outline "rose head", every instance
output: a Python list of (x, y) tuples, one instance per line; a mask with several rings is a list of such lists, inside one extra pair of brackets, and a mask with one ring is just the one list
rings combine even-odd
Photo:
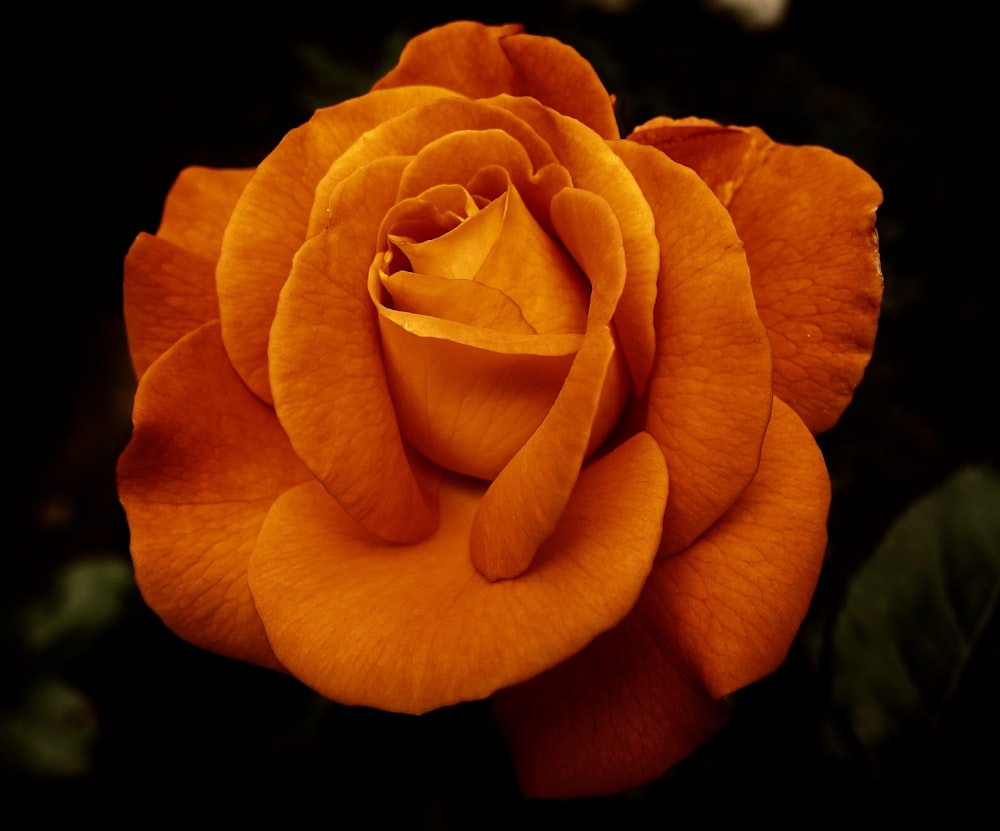
[(398, 65), (369, 94), (326, 109), (289, 134), (256, 170), (186, 169), (170, 191), (157, 235), (140, 234), (125, 259), (125, 312), (137, 386), (133, 436), (119, 463), (119, 487), (130, 525), (137, 581), (149, 605), (181, 636), (212, 651), (286, 671), (334, 701), (413, 713), (491, 695), (527, 795), (606, 794), (643, 784), (695, 749), (727, 716), (722, 697), (772, 671), (783, 659), (809, 604), (825, 548), (829, 484), (813, 434), (832, 426), (848, 403), (871, 353), (882, 289), (874, 222), (881, 191), (861, 169), (825, 149), (777, 145), (757, 128), (730, 128), (699, 119), (656, 119), (621, 140), (609, 96), (586, 61), (566, 45), (521, 30), (462, 22), (433, 30), (409, 42)]

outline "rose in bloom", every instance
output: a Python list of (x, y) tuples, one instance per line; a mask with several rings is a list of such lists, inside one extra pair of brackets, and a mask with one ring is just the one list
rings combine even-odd
[(855, 164), (822, 148), (781, 146), (756, 129), (660, 117), (621, 140), (609, 95), (586, 60), (557, 40), (525, 34), (520, 27), (460, 22), (418, 36), (371, 93), (323, 110), (287, 136), (256, 170), (185, 169), (170, 192), (157, 234), (140, 234), (126, 257), (125, 314), (137, 385), (133, 436), (118, 465), (120, 494), (128, 516), (137, 581), (147, 602), (177, 634), (207, 649), (288, 672), (333, 701), (412, 713), (491, 696), (526, 795), (563, 796), (617, 792), (651, 780), (695, 748), (727, 718), (725, 696), (770, 672), (782, 661), (810, 602), (826, 544), (829, 477), (812, 435), (833, 425), (851, 398), (871, 352), (882, 289), (874, 221), (881, 191)]

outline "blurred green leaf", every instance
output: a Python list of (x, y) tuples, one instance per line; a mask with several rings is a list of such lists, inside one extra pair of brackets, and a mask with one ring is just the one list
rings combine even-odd
[(981, 733), (994, 703), (985, 687), (996, 687), (1000, 649), (1000, 479), (993, 469), (967, 468), (909, 508), (890, 529), (882, 543), (852, 581), (834, 628), (832, 658), (834, 702), (856, 739), (873, 758), (890, 753), (903, 753), (951, 728)]
[(27, 688), (16, 707), (0, 715), (0, 759), (7, 768), (36, 776), (61, 777), (81, 775), (90, 768), (90, 749), (98, 731), (97, 718), (88, 699), (75, 688), (58, 679), (40, 678)]
[(31, 651), (44, 651), (57, 646), (74, 645), (84, 646), (115, 621), (122, 611), (125, 599), (135, 586), (130, 566), (118, 556), (95, 556), (69, 563), (58, 572), (49, 591), (41, 598), (26, 609), (22, 621), (24, 643)]

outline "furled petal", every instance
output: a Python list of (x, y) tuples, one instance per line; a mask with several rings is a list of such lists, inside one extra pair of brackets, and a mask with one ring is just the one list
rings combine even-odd
[(529, 566), (539, 547), (557, 525), (587, 454), (606, 438), (621, 413), (628, 387), (620, 351), (609, 326), (625, 282), (626, 272), (618, 222), (605, 199), (587, 191), (566, 188), (553, 199), (552, 216), (561, 239), (592, 283), (592, 295), (585, 338), (555, 403), (539, 427), (489, 487), (473, 524), (471, 548), (474, 565), (491, 580), (515, 577)]
[(405, 257), (412, 272), (481, 282), (500, 291), (517, 305), (525, 321), (537, 332), (583, 332), (589, 299), (589, 285), (574, 262), (530, 213), (512, 182), (507, 190), (490, 203), (445, 234), (426, 240), (412, 240), (390, 235), (392, 243)]
[(133, 436), (118, 464), (118, 489), (131, 528), (131, 549), (138, 584), (146, 601), (177, 634), (202, 647), (228, 656), (279, 668), (250, 597), (246, 576), (247, 562), (265, 516), (275, 499), (288, 488), (312, 478), (292, 451), (272, 411), (251, 394), (233, 370), (223, 350), (218, 322), (213, 322), (184, 337), (146, 371), (135, 396)]
[(485, 26), (476, 22), (460, 21), (432, 29), (411, 39), (403, 50), (398, 65), (376, 84), (375, 89), (418, 84), (430, 84), (454, 90), (473, 98), (486, 98), (503, 93), (531, 97), (556, 110), (579, 120), (604, 137), (610, 139), (619, 137), (611, 99), (591, 65), (571, 47), (551, 38), (524, 34), (521, 25)]
[(630, 139), (658, 147), (673, 158), (696, 169), (727, 206), (746, 248), (759, 313), (768, 330), (773, 345), (776, 394), (791, 404), (815, 434), (831, 427), (847, 406), (869, 360), (873, 346), (882, 292), (882, 281), (874, 216), (882, 192), (870, 176), (847, 159), (821, 147), (796, 147), (774, 143), (758, 128), (725, 128), (707, 121), (656, 119), (633, 133)]
[(335, 159), (366, 131), (421, 103), (452, 94), (440, 89), (412, 87), (369, 94), (316, 112), (308, 123), (290, 132), (260, 165), (237, 203), (226, 232), (217, 270), (217, 281), (224, 342), (234, 366), (249, 387), (265, 401), (272, 401), (267, 362), (268, 335), (280, 292), (290, 272), (293, 256), (305, 240), (316, 187)]
[(367, 275), (375, 253), (376, 232), (382, 215), (392, 202), (405, 159), (390, 157), (361, 169), (344, 181), (333, 199), (332, 218), (327, 232), (312, 238), (298, 253), (277, 310), (270, 338), (271, 383), (277, 413), (298, 454), (350, 515), (382, 538), (408, 543), (429, 534), (437, 522), (431, 494), (433, 485), (409, 459), (401, 438), (383, 367), (376, 313), (368, 292)]
[(218, 317), (218, 304), (215, 292), (215, 262), (165, 239), (143, 233), (138, 236), (127, 254), (124, 267), (123, 306), (130, 353), (136, 376), (140, 378), (152, 362), (183, 336)]
[(635, 603), (656, 554), (666, 493), (666, 469), (656, 443), (641, 434), (585, 469), (561, 523), (527, 572), (516, 580), (489, 582), (476, 571), (469, 558), (467, 537), (484, 486), (472, 480), (446, 477), (441, 490), (441, 525), (432, 536), (402, 550), (378, 540), (351, 520), (317, 484), (286, 492), (269, 514), (250, 562), (250, 584), (255, 602), (279, 659), (294, 675), (333, 701), (417, 713), (460, 701), (483, 698), (500, 687), (522, 681), (566, 659), (626, 615)]
[(637, 180), (654, 212), (661, 264), (655, 318), (666, 323), (657, 328), (657, 356), (649, 391), (646, 427), (661, 444), (671, 472), (671, 495), (665, 518), (663, 553), (674, 552), (690, 544), (730, 506), (754, 475), (772, 403), (770, 350), (766, 330), (758, 318), (742, 245), (724, 208), (695, 174), (655, 150), (624, 141), (614, 145)]
[(578, 121), (544, 107), (532, 99), (500, 96), (490, 102), (493, 106), (508, 109), (529, 124), (550, 146), (561, 164), (570, 172), (575, 187), (599, 194), (610, 206), (617, 220), (626, 264), (627, 279), (615, 313), (616, 328), (638, 395), (646, 391), (656, 347), (653, 311), (659, 270), (659, 257), (655, 240), (653, 216), (639, 186), (622, 161), (599, 136)]
[(182, 171), (173, 185), (166, 199), (162, 219), (156, 235), (215, 263), (219, 256), (223, 233), (238, 199), (253, 173), (253, 169), (215, 169), (200, 167), (189, 167)]
[(776, 400), (758, 474), (728, 514), (691, 548), (656, 563), (635, 610), (619, 625), (566, 662), (528, 682), (496, 693), (493, 704), (511, 746), (523, 792), (535, 797), (568, 797), (619, 792), (649, 782), (696, 748), (725, 721), (727, 707), (716, 700), (772, 671), (783, 659), (809, 603), (823, 556), (829, 489), (823, 460), (808, 430), (788, 406)]

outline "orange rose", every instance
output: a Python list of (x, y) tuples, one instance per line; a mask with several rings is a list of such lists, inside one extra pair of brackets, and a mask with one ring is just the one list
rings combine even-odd
[(140, 234), (125, 260), (125, 312), (136, 375), (133, 438), (119, 461), (119, 487), (131, 528), (136, 577), (146, 600), (175, 632), (201, 647), (290, 673), (333, 701), (413, 713), (491, 695), (527, 795), (563, 796), (616, 792), (653, 779), (700, 744), (727, 717), (724, 696), (772, 671), (782, 660), (807, 609), (824, 553), (830, 485), (812, 434), (833, 424), (849, 401), (871, 352), (882, 288), (873, 218), (881, 191), (861, 169), (827, 150), (778, 146), (758, 130), (658, 118), (621, 141), (609, 96), (587, 62), (568, 46), (509, 27), (460, 22), (411, 40), (398, 65), (366, 95), (319, 111), (253, 170), (186, 169), (170, 192), (157, 235)]

